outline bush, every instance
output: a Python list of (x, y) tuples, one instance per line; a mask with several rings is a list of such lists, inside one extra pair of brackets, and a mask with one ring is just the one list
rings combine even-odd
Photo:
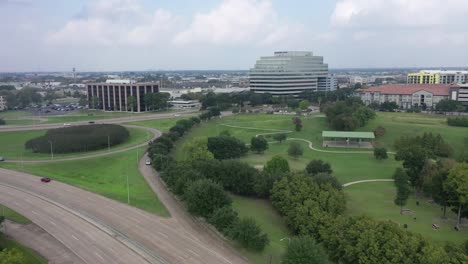
[(246, 146), (244, 142), (237, 138), (229, 136), (223, 136), (212, 137), (208, 138), (207, 146), (209, 151), (213, 154), (215, 158), (219, 160), (228, 159), (239, 158), (244, 155), (248, 152), (248, 148)]
[(386, 148), (382, 148), (384, 147), (380, 148), (374, 148), (374, 157), (378, 160), (383, 160), (388, 158), (388, 156)]
[(204, 217), (208, 217), (217, 209), (231, 204), (231, 199), (219, 184), (207, 179), (203, 179), (195, 181), (188, 186), (184, 195), (187, 204), (188, 210), (191, 214)]
[(307, 164), (306, 169), (305, 168), (307, 174), (311, 175), (315, 175), (319, 173), (325, 173), (330, 174), (333, 172), (329, 163), (321, 160), (312, 160)]
[(468, 127), (468, 117), (454, 117), (453, 118), (449, 118), (447, 119), (447, 123), (450, 127), (451, 126)]
[(286, 173), (290, 171), (290, 169), (288, 161), (284, 158), (280, 156), (275, 156), (270, 160), (268, 161), (264, 169), (264, 172), (269, 173)]
[(377, 137), (381, 137), (385, 135), (386, 131), (386, 129), (382, 126), (379, 125), (374, 131), (374, 135)]
[(264, 233), (262, 231), (253, 218), (244, 218), (234, 223), (233, 226), (229, 229), (228, 234), (232, 239), (238, 242), (245, 248), (249, 250), (258, 251), (262, 251), (269, 243), (268, 236)]
[(108, 145), (113, 146), (123, 143), (129, 138), (129, 132), (125, 127), (113, 124), (99, 124), (97, 125), (86, 125), (52, 129), (47, 131), (45, 135), (40, 137), (29, 140), (25, 143), (25, 148), (31, 150), (36, 153), (51, 153), (51, 142), (54, 153), (69, 153), (95, 150), (107, 148)]
[(302, 155), (303, 155), (303, 149), (301, 145), (297, 142), (291, 142), (289, 147), (288, 150), (288, 154), (293, 157), (296, 158)]
[(208, 222), (214, 226), (220, 231), (224, 233), (227, 231), (227, 228), (231, 227), (234, 223), (238, 221), (238, 213), (232, 209), (233, 208), (229, 206), (225, 206), (215, 210), (208, 219)]
[(312, 237), (306, 236), (301, 237), (293, 238), (290, 242), (287, 248), (286, 252), (283, 257), (283, 261), (280, 263), (287, 264), (299, 264), (303, 263), (312, 264), (328, 264), (328, 257), (324, 249), (318, 244), (315, 241)]
[(266, 139), (262, 136), (258, 136), (256, 137), (252, 137), (251, 142), (251, 150), (256, 152), (258, 153), (262, 153), (266, 150), (268, 149), (268, 143)]

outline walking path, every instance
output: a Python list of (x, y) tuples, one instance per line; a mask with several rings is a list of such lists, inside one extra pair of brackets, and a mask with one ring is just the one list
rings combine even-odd
[(351, 182), (344, 184), (343, 183), (343, 187), (347, 187), (351, 185), (363, 183), (370, 182), (392, 182), (395, 180), (391, 179), (370, 179), (368, 180), (363, 180)]

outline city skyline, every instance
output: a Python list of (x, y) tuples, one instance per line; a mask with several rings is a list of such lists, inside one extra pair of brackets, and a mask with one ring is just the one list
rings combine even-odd
[[(91, 1), (79, 0), (63, 2), (48, 0), (39, 1), (21, 0), (0, 0), (0, 13), (8, 23), (0, 24), (0, 33), (6, 37), (0, 45), (0, 72), (35, 71), (68, 71), (75, 66), (79, 71), (172, 70), (249, 70), (258, 57), (270, 54), (275, 51), (302, 50), (311, 51), (324, 57), (331, 69), (344, 68), (392, 68), (465, 67), (468, 57), (464, 49), (468, 43), (468, 33), (462, 29), (468, 24), (468, 17), (462, 15), (468, 11), (468, 2), (461, 0), (430, 0), (392, 1), (372, 0), (296, 1), (293, 5), (283, 0), (228, 0), (190, 1), (109, 0)], [(387, 10), (399, 10), (394, 13)]]

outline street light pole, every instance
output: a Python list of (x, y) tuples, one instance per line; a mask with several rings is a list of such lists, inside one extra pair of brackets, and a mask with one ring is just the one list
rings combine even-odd
[(48, 141), (50, 145), (51, 155), (51, 159), (54, 159), (53, 152), (53, 150), (52, 141), (48, 140)]

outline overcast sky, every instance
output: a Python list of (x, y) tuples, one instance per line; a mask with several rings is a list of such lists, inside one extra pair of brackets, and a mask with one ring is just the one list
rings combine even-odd
[(79, 71), (146, 70), (157, 70), (250, 69), (259, 56), (272, 54), (275, 50), (307, 50), (323, 56), (331, 68), (388, 67), (435, 67), (468, 66), (468, 0), (0, 0), (0, 72), (25, 71), (70, 71), (74, 66)]

